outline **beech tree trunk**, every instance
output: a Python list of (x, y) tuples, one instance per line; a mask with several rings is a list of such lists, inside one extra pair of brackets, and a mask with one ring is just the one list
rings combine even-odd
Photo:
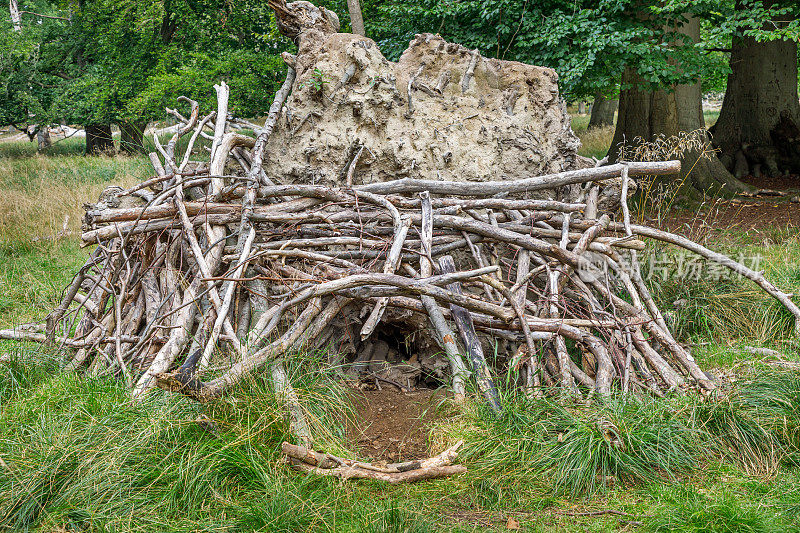
[[(674, 86), (672, 91), (662, 90), (652, 92), (642, 89), (645, 85), (635, 70), (627, 67), (622, 77), (622, 86), (631, 87), (620, 92), (618, 117), (615, 133), (609, 153), (609, 161), (618, 161), (623, 143), (627, 153), (643, 142), (651, 142), (660, 136), (669, 137), (677, 135), (681, 132), (691, 132), (705, 129), (700, 81), (691, 84)], [(680, 181), (683, 190), (688, 193), (699, 192), (707, 194), (728, 194), (751, 189), (732, 175), (714, 154), (703, 154), (695, 150), (688, 150), (681, 155), (682, 167)], [(699, 22), (695, 19), (691, 19), (679, 31), (699, 41)], [(707, 134), (701, 133), (703, 139), (708, 140)]]
[(141, 122), (122, 122), (118, 123), (121, 135), (119, 152), (130, 155), (145, 153), (144, 144), (144, 132), (149, 122)]
[(726, 92), (718, 121), (712, 129), (714, 145), (721, 151), (720, 159), (736, 176), (800, 172), (800, 105), (798, 101), (798, 70), (797, 66), (798, 46), (796, 42), (785, 40), (758, 42), (751, 38), (743, 37), (734, 39), (730, 62), (732, 71), (729, 75)]
[(86, 138), (86, 146), (85, 155), (95, 155), (104, 154), (111, 155), (115, 153), (111, 128), (110, 124), (91, 124), (85, 126)]
[(618, 104), (618, 99), (608, 99), (602, 93), (598, 92), (595, 96), (594, 102), (592, 106), (590, 120), (588, 125), (588, 129), (600, 127), (610, 126), (614, 124), (614, 119)]
[(42, 126), (38, 128), (36, 136), (37, 136), (37, 151), (42, 152), (49, 148), (52, 144), (50, 136), (49, 127), (47, 126)]
[(16, 32), (21, 32), (21, 15), (19, 11), (18, 2), (17, 0), (9, 0), (10, 17), (12, 22), (13, 28)]
[(349, 14), (351, 21), (351, 29), (353, 34), (366, 36), (361, 8), (359, 0), (347, 0)]

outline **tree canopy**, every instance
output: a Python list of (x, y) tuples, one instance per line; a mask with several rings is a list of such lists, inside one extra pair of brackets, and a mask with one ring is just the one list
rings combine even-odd
[(83, 124), (137, 121), (162, 118), (165, 106), (174, 104), (176, 96), (185, 95), (209, 105), (213, 94), (212, 85), (226, 79), (234, 89), (231, 96), (231, 111), (243, 115), (256, 115), (266, 109), (282, 77), (283, 65), (278, 54), (292, 45), (278, 35), (266, 3), (247, 0), (235, 3), (206, 0), (82, 0), (77, 3), (45, 0), (23, 0), (19, 3), (22, 19), (21, 31), (15, 31), (8, 20), (0, 45), (0, 80), (4, 101), (0, 106), (0, 119), (4, 124), (49, 123), (57, 122)]

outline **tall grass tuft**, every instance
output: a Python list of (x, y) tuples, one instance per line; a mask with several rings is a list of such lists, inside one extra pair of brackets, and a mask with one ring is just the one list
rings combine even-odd
[[(5, 395), (0, 421), (0, 529), (31, 530), (39, 528), (50, 531), (60, 527), (88, 530), (150, 531), (197, 530), (200, 523), (212, 530), (236, 528), (251, 530), (260, 523), (265, 531), (293, 531), (314, 521), (311, 506), (297, 500), (299, 492), (314, 495), (313, 484), (285, 487), (280, 484), (289, 482), (275, 471), (282, 466), (279, 455), (280, 443), (290, 438), (280, 405), (265, 379), (254, 379), (230, 397), (209, 405), (197, 404), (183, 398), (157, 391), (141, 402), (131, 400), (127, 390), (115, 381), (74, 375), (51, 374), (51, 368), (25, 373), (18, 365), (0, 365), (0, 394)], [(323, 373), (305, 372), (297, 387), (303, 407), (327, 425), (331, 440), (342, 433), (341, 407)], [(242, 507), (242, 502), (260, 498), (264, 506), (258, 510)], [(228, 515), (233, 507), (241, 512), (238, 522)]]
[(696, 468), (699, 454), (699, 439), (695, 432), (673, 412), (668, 403), (642, 399), (616, 399), (583, 407), (567, 407), (552, 400), (518, 397), (506, 400), (502, 414), (495, 419), (477, 410), (471, 412), (470, 423), (439, 427), (450, 439), (463, 438), (469, 443), (464, 452), (465, 460), (493, 476), (529, 477), (547, 481), (556, 492), (572, 495), (590, 495), (613, 486), (651, 480), (662, 477), (673, 478)]

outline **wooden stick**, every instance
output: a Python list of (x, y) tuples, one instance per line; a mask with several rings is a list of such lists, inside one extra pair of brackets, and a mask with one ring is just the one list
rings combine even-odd
[[(500, 398), (492, 376), (485, 359), (480, 342), (475, 332), (472, 316), (466, 309), (454, 304), (450, 304), (450, 309), (470, 361), (472, 366), (473, 374), (485, 400), (495, 413), (500, 413), (502, 409)], [(444, 256), (439, 259), (439, 266), (442, 272), (447, 273), (457, 272), (451, 256)], [(455, 282), (447, 285), (448, 289), (455, 294), (462, 294), (460, 283)]]
[[(386, 274), (393, 274), (398, 266), (400, 259), (400, 254), (411, 224), (411, 219), (406, 217), (398, 232), (394, 237), (383, 271)], [(362, 327), (360, 334), (362, 341), (370, 336), (379, 322), (385, 310), (387, 303), (387, 298), (381, 298), (376, 303), (374, 308)]]
[(462, 182), (427, 180), (408, 178), (392, 181), (368, 184), (357, 187), (356, 189), (382, 194), (414, 193), (428, 191), (432, 194), (443, 194), (457, 196), (481, 196), (486, 197), (504, 193), (506, 194), (556, 188), (564, 185), (609, 179), (619, 176), (623, 167), (627, 165), (631, 176), (677, 174), (680, 170), (680, 161), (632, 163), (610, 165), (602, 167), (577, 170), (517, 180), (502, 181)]

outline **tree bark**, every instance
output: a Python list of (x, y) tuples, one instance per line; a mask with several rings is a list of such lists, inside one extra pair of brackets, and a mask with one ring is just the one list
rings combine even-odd
[(112, 133), (110, 124), (91, 124), (85, 126), (86, 138), (86, 144), (85, 155), (92, 155), (107, 154), (109, 155), (114, 154), (115, 150), (114, 146)]
[[(620, 91), (618, 118), (614, 136), (609, 153), (609, 161), (618, 161), (624, 144), (628, 153), (638, 145), (651, 142), (660, 136), (671, 137), (683, 132), (691, 132), (705, 129), (703, 113), (700, 80), (690, 84), (673, 86), (671, 91), (663, 89), (652, 92), (643, 89), (643, 81), (634, 68), (627, 68), (622, 75), (622, 87), (629, 87)], [(697, 192), (708, 194), (731, 194), (751, 188), (734, 177), (713, 154), (704, 154), (696, 150), (686, 150), (681, 155), (682, 166), (679, 181), (683, 192), (693, 194)], [(697, 19), (690, 19), (678, 30), (699, 41), (699, 23)], [(709, 141), (707, 133), (701, 133), (702, 140)]]
[(360, 2), (359, 0), (347, 0), (348, 8), (351, 21), (351, 29), (353, 34), (365, 36), (365, 31)]
[(10, 15), (14, 31), (21, 32), (21, 15), (19, 11), (18, 2), (17, 0), (9, 0)]
[(49, 127), (45, 125), (44, 126), (40, 126), (37, 131), (37, 151), (42, 152), (49, 148), (52, 144), (50, 136)]
[(118, 123), (121, 132), (119, 152), (130, 155), (145, 153), (144, 144), (144, 131), (149, 123), (145, 121), (138, 121), (136, 122), (122, 122)]
[(618, 105), (618, 99), (608, 99), (599, 91), (595, 96), (591, 111), (590, 120), (588, 125), (588, 129), (600, 127), (610, 126), (614, 124), (614, 119)]
[[(720, 149), (722, 162), (738, 177), (749, 174), (758, 175), (763, 172), (773, 175), (786, 172), (800, 173), (800, 104), (798, 100), (798, 70), (797, 66), (798, 46), (796, 42), (785, 40), (757, 42), (753, 37), (734, 38), (730, 62), (732, 71), (729, 75), (726, 92), (718, 121), (712, 129), (714, 145)], [(785, 24), (775, 21), (778, 26)]]

